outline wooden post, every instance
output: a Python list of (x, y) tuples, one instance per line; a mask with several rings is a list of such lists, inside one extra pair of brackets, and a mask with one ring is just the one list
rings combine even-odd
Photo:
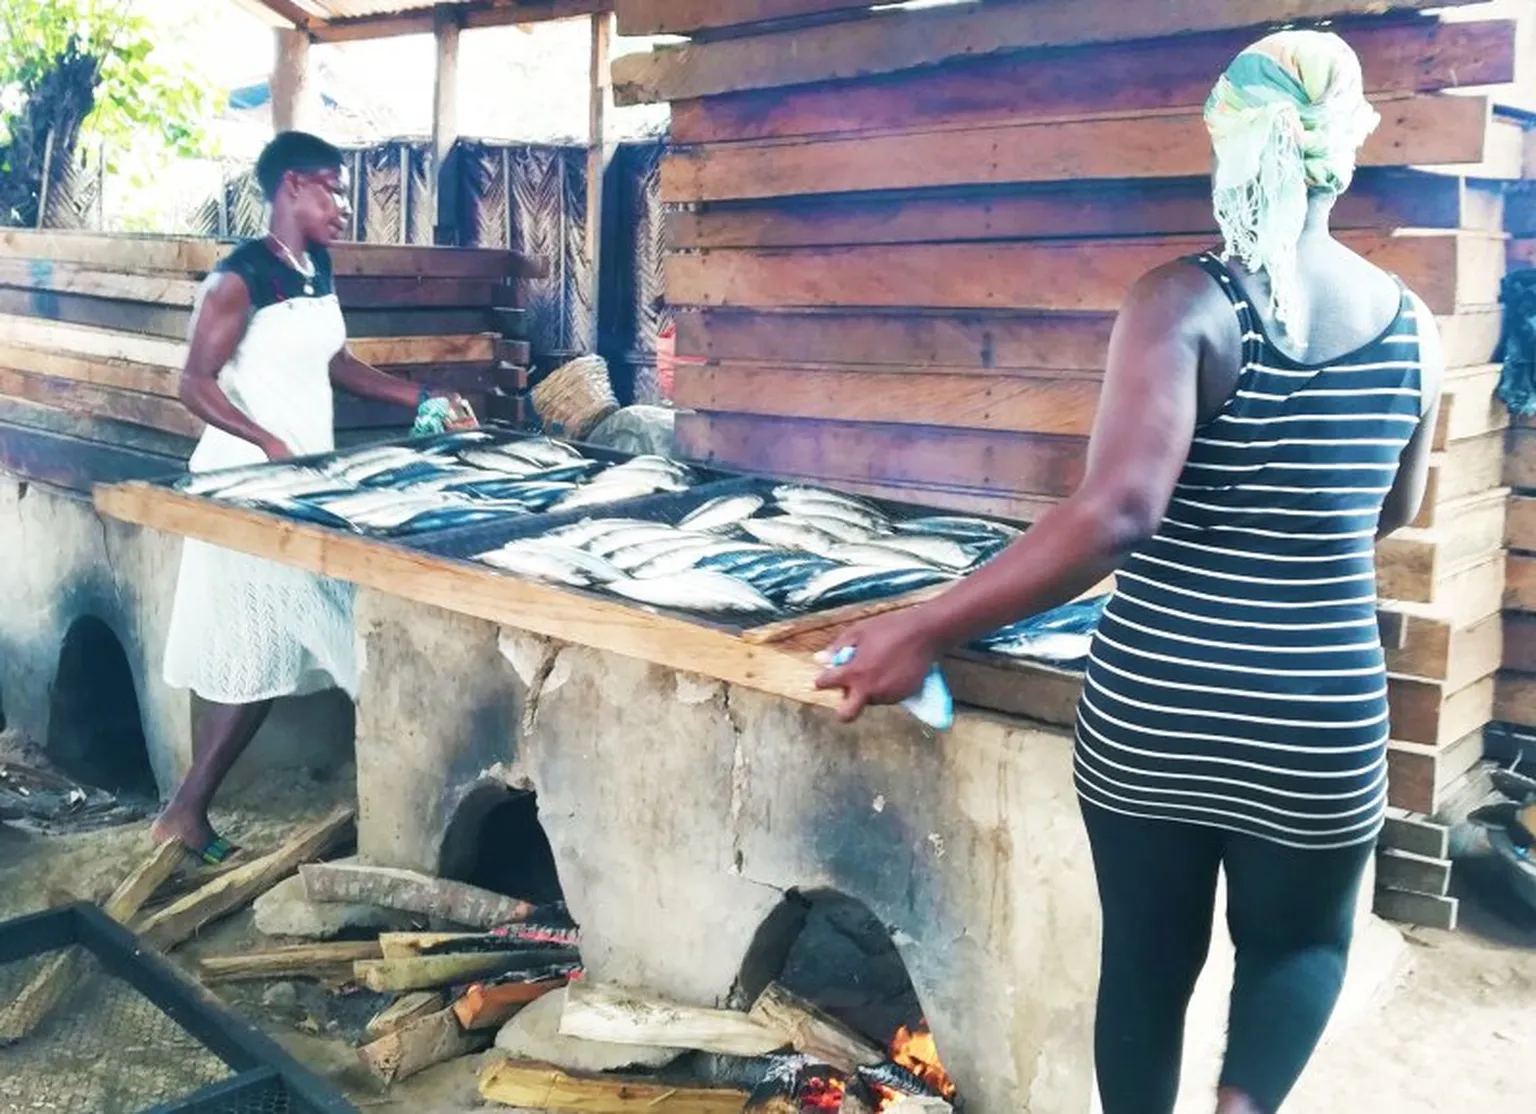
[(45, 138), (36, 225), (38, 229), (44, 228), (46, 222), (53, 167), (55, 133), (51, 126)]
[(589, 143), (587, 175), (586, 249), (591, 278), (592, 335), (587, 340), (593, 352), (597, 349), (601, 286), (601, 245), (604, 178), (609, 159), (607, 139), (607, 114), (611, 95), (610, 54), (613, 17), (609, 12), (591, 16)]
[(269, 84), (274, 132), (288, 131), (302, 126), (306, 107), (308, 79), (308, 64), (310, 41), (307, 32), (297, 29), (279, 29), (275, 31), (277, 43), (276, 60)]
[(457, 115), (460, 26), (458, 12), (449, 5), (439, 5), (434, 12), (436, 48), (432, 129), (432, 169), (435, 243), (458, 244), (456, 204), (446, 172), (448, 157), (458, 137)]

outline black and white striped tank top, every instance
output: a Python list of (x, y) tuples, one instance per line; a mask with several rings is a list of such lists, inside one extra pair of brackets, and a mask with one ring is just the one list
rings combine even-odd
[(1234, 393), (1218, 416), (1199, 428), (1164, 520), (1154, 537), (1125, 563), (1093, 644), (1077, 724), (1076, 783), (1085, 802), (1126, 815), (1220, 827), (1296, 847), (1322, 849), (1353, 845), (1376, 837), (1385, 809), (1388, 711), (1385, 665), (1377, 624), (1374, 535), (1403, 450), (1421, 421), (1421, 367), (1415, 304), (1405, 290), (1398, 315), (1382, 336), (1350, 354), (1320, 366), (1293, 361), (1272, 343), (1233, 275), (1213, 254), (1195, 259), (1225, 290), (1242, 324), (1244, 366)]

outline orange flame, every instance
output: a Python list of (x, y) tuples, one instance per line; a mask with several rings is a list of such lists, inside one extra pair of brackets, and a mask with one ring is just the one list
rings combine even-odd
[(841, 1110), (847, 1087), (842, 1080), (834, 1077), (815, 1077), (808, 1081), (800, 1095), (801, 1111), (827, 1111), (835, 1113)]
[(902, 1025), (891, 1042), (891, 1058), (895, 1063), (911, 1072), (946, 1100), (954, 1100), (957, 1088), (948, 1075), (939, 1056), (935, 1040), (927, 1024), (924, 1020), (914, 1031)]

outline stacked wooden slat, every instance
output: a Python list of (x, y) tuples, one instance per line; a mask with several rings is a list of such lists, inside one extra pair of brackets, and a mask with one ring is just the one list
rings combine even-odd
[[(1536, 735), (1536, 418), (1515, 418), (1508, 433), (1504, 481), (1512, 488), (1507, 525), (1508, 556), (1504, 622), (1504, 670), (1498, 682), (1497, 717), (1523, 739), (1522, 749), (1536, 753), (1536, 745), (1523, 741)], [(1507, 208), (1507, 223), (1510, 234), (1509, 263), (1511, 271), (1536, 268), (1536, 194), (1524, 186), (1511, 194)]]
[(1236, 52), (1277, 22), (1328, 18), (1359, 52), (1383, 124), (1364, 149), (1358, 183), (1335, 212), (1342, 239), (1413, 286), (1441, 319), (1451, 372), (1428, 503), (1418, 523), (1381, 547), (1393, 717), (1392, 798), (1401, 808), (1431, 813), (1447, 787), (1481, 755), (1500, 655), (1505, 497), (1500, 478), (1503, 418), (1493, 401), (1498, 286), (1504, 272), (1503, 190), (1523, 173), (1523, 130), (1492, 107), (1516, 80), (1521, 26), (1500, 8), (1463, 8), (1445, 21), (1413, 10), (1460, 6), (1431, 0), (1194, 0), (1131, 6), (1112, 0), (1010, 0), (918, 10), (876, 10), (838, 0), (748, 0), (730, 5), (618, 0), (620, 32), (688, 34), (692, 42), (615, 62), (614, 89), (621, 102), (672, 101), (674, 151), (662, 167), (663, 199), (672, 204), (667, 298), (679, 311), (678, 355), (704, 361), (677, 371), (681, 455), (888, 496), (1031, 519), (1079, 481), (1114, 313), (1130, 283), (1153, 265), (1212, 245), (1208, 142), (1199, 113), (1214, 79)]
[[(198, 286), (231, 246), (210, 240), (7, 230), (0, 233), (0, 470), (74, 490), (87, 490), (93, 482), (163, 475), (181, 468), (202, 425), (176, 399)], [(463, 392), (479, 410), (512, 417), (530, 360), (513, 279), (538, 275), (541, 264), (508, 252), (345, 244), (333, 250), (337, 286), (353, 349), (360, 357), (412, 381)], [(337, 425), (341, 430), (408, 425), (408, 411), (338, 396)]]

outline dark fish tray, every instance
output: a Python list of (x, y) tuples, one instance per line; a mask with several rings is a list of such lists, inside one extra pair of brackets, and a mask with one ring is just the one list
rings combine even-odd
[[(759, 476), (737, 476), (716, 482), (699, 484), (683, 492), (657, 494), (622, 502), (480, 524), (405, 537), (385, 539), (384, 543), (468, 564), (482, 570), (489, 567), (473, 560), (474, 556), (516, 541), (536, 537), (562, 527), (597, 518), (632, 518), (674, 526), (694, 510), (713, 499), (727, 495), (756, 494), (771, 499), (773, 489), (789, 482), (799, 486), (816, 486)], [(657, 608), (602, 591), (565, 587), (568, 591), (595, 599), (625, 604), (738, 634), (816, 612), (782, 608), (775, 611), (749, 617)], [(859, 496), (862, 500), (898, 521), (944, 513), (930, 507)], [(989, 516), (989, 520), (1022, 529), (1023, 523)]]
[(261, 1031), (228, 1011), (160, 955), (91, 904), (80, 904), (0, 923), (0, 1004), (15, 1002), (18, 994), (69, 950), (76, 952), (75, 978), (62, 999), (21, 1040), (0, 1048), (0, 1109), (43, 1109), (72, 1114), (357, 1114), (357, 1109), (286, 1053)]

